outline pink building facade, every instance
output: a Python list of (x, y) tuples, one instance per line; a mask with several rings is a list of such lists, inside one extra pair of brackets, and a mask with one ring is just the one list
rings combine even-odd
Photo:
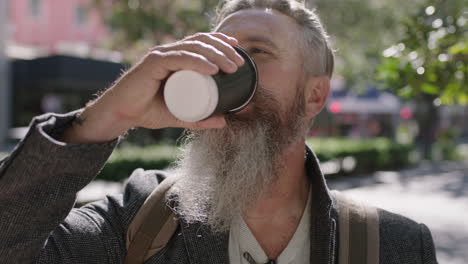
[(108, 31), (104, 24), (100, 15), (95, 9), (90, 8), (91, 0), (7, 0), (9, 7), (9, 42), (14, 45), (24, 46), (37, 48), (48, 54), (57, 53), (64, 47), (78, 44), (91, 47), (95, 46), (108, 35)]

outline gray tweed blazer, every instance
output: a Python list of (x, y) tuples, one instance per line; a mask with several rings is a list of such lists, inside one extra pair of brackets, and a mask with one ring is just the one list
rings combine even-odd
[[(77, 209), (73, 209), (76, 193), (90, 182), (99, 172), (117, 144), (117, 140), (100, 144), (65, 144), (54, 139), (54, 136), (70, 124), (77, 112), (64, 115), (48, 114), (35, 118), (25, 139), (21, 141), (9, 157), (0, 162), (0, 263), (60, 263), (89, 264), (122, 263), (126, 255), (125, 237), (127, 229), (132, 219), (150, 192), (166, 177), (163, 173), (149, 173), (139, 169), (131, 175), (122, 195), (108, 197), (104, 200), (92, 203)], [(430, 264), (437, 263), (431, 234), (427, 227), (404, 217), (379, 209), (381, 246), (380, 251), (380, 264)], [(189, 264), (229, 263), (228, 250), (228, 233), (213, 233), (202, 224), (189, 224), (182, 222), (166, 247), (148, 260), (146, 264), (191, 263)], [(312, 151), (308, 151), (306, 169), (312, 183), (313, 195), (311, 238), (311, 263), (320, 264), (336, 264), (338, 260), (338, 225), (335, 201), (331, 197), (318, 163)]]

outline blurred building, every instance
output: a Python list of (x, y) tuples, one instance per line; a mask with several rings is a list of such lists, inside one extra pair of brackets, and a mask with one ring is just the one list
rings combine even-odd
[[(419, 106), (415, 102), (411, 100), (403, 102), (399, 97), (371, 86), (367, 87), (364, 92), (358, 93), (354, 92), (346, 87), (346, 82), (339, 76), (332, 78), (331, 85), (331, 89), (326, 108), (316, 119), (316, 125), (312, 131), (314, 136), (341, 136), (357, 138), (382, 137), (394, 138), (401, 142), (413, 142), (415, 136), (420, 132), (416, 121)], [(454, 105), (440, 105), (440, 101), (438, 105), (440, 115), (433, 135), (435, 140), (445, 137), (452, 137), (451, 139), (463, 142), (468, 142), (468, 122), (463, 121), (468, 119), (468, 106)]]
[(312, 136), (327, 136), (344, 137), (361, 138), (382, 137), (395, 138), (396, 134), (396, 130), (402, 118), (400, 114), (402, 107), (400, 99), (396, 96), (388, 92), (382, 91), (371, 85), (361, 91), (363, 92), (358, 93), (349, 88), (344, 78), (338, 75), (333, 77), (330, 83), (330, 93), (325, 110), (316, 118), (316, 125), (312, 131)]
[(107, 37), (108, 32), (98, 11), (90, 7), (93, 0), (7, 0), (9, 5), (8, 10), (8, 16), (10, 21), (9, 36), (7, 51), (10, 57), (18, 58), (28, 58), (59, 53), (85, 55), (101, 41)]
[(328, 112), (332, 115), (333, 121), (331, 125), (335, 129), (334, 133), (340, 136), (345, 136), (357, 138), (378, 137), (386, 137), (393, 138), (399, 121), (401, 104), (399, 98), (389, 93), (380, 91), (373, 87), (368, 87), (365, 93), (357, 94), (347, 91), (333, 89), (330, 95), (327, 106)]
[(7, 137), (15, 139), (20, 138), (23, 134), (16, 132), (25, 130), (11, 128), (27, 126), (33, 116), (46, 112), (63, 112), (73, 110), (83, 106), (96, 92), (110, 85), (121, 73), (124, 67), (121, 63), (121, 53), (100, 48), (101, 44), (110, 36), (110, 31), (104, 24), (100, 12), (92, 7), (93, 0), (0, 0), (0, 59), (0, 147)]
[(12, 126), (17, 127), (26, 126), (34, 116), (48, 112), (63, 113), (83, 107), (93, 96), (97, 92), (111, 85), (114, 80), (120, 75), (124, 68), (122, 64), (110, 61), (100, 60), (89, 58), (84, 58), (65, 55), (51, 55), (29, 60), (16, 59), (11, 62), (11, 80), (14, 98), (12, 107), (14, 115), (12, 117)]

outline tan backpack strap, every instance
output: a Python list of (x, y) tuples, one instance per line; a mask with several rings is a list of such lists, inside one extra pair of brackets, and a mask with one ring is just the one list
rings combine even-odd
[(176, 177), (172, 176), (166, 178), (147, 198), (133, 219), (127, 231), (127, 255), (125, 261), (126, 264), (141, 264), (162, 249), (167, 243), (177, 229), (178, 223), (173, 213), (167, 205), (165, 197), (166, 192), (172, 187), (176, 180)]
[(365, 205), (359, 202), (353, 200), (337, 191), (333, 191), (332, 194), (336, 199), (338, 207), (339, 221), (339, 264), (379, 264), (379, 258), (380, 242), (379, 235), (379, 219), (377, 209), (373, 207)]

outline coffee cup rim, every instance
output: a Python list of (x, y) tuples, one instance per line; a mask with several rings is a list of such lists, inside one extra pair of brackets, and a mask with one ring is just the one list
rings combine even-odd
[(252, 91), (249, 98), (240, 106), (233, 109), (228, 110), (228, 113), (237, 112), (244, 108), (250, 103), (254, 96), (256, 92), (258, 84), (258, 72), (257, 67), (255, 63), (252, 58), (248, 55), (247, 51), (240, 46), (238, 45), (234, 47), (234, 48), (244, 54), (240, 54), (244, 59), (250, 61), (249, 66), (251, 66), (255, 74), (254, 78), (255, 78)]

